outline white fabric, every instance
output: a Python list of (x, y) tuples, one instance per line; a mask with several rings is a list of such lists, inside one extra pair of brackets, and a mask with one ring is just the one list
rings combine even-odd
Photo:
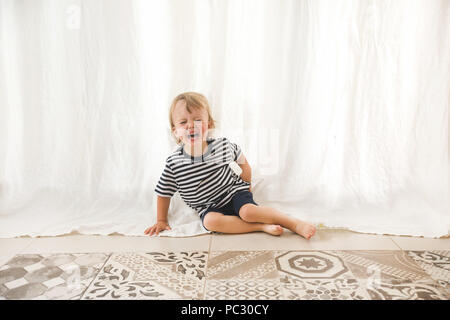
[[(299, 218), (330, 227), (340, 227), (361, 232), (438, 237), (449, 233), (448, 125), (450, 34), (449, 26), (450, 2), (445, 0), (347, 1), (198, 0), (161, 1), (95, 0), (1, 0), (0, 8), (0, 237), (57, 235), (76, 231), (86, 234), (110, 234), (143, 235), (143, 231), (156, 220), (154, 188), (167, 156), (175, 146), (168, 127), (168, 107), (175, 95), (184, 91), (204, 92), (210, 102), (219, 127), (215, 136), (224, 136), (240, 145), (253, 169), (254, 199), (260, 204), (271, 205)], [(173, 230), (160, 235), (187, 236), (204, 233), (197, 216), (175, 196), (168, 215)]]

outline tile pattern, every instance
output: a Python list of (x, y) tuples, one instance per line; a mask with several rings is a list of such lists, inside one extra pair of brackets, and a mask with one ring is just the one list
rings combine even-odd
[(410, 300), (423, 299), (427, 300), (436, 299), (446, 299), (446, 295), (438, 283), (431, 278), (429, 273), (413, 260), (407, 252), (401, 251), (342, 251), (338, 253), (356, 276), (358, 277), (370, 296), (370, 299), (383, 300)]
[(227, 300), (231, 299), (240, 300), (252, 299), (257, 300), (278, 300), (283, 299), (282, 291), (275, 262), (275, 252), (269, 251), (225, 251), (223, 252), (211, 252), (208, 264), (206, 286), (204, 299), (213, 300)]
[(27, 254), (17, 255), (0, 268), (0, 299), (165, 299), (239, 300), (243, 299), (262, 300), (335, 300), (396, 300), (415, 300), (419, 299), (450, 300), (450, 251), (390, 251), (384, 250), (362, 251), (295, 251), (271, 251), (155, 252), (67, 254)]
[(0, 268), (0, 298), (7, 299), (80, 299), (82, 295), (108, 258), (108, 254), (92, 253), (88, 254), (29, 254), (17, 255)]
[(444, 290), (444, 294), (450, 296), (450, 251), (409, 251), (407, 255), (411, 258), (436, 281)]
[(367, 292), (362, 288), (360, 283), (352, 273), (341, 257), (336, 252), (330, 251), (288, 251), (277, 256), (276, 260), (282, 283), (285, 297), (290, 300), (330, 300), (369, 299)]
[(202, 297), (208, 252), (151, 252), (149, 253), (123, 253), (113, 254), (86, 292), (82, 299), (198, 299)]

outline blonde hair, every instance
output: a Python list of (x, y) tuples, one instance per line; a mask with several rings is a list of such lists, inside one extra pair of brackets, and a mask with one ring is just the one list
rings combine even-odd
[[(216, 121), (213, 119), (208, 101), (205, 96), (199, 93), (193, 92), (185, 92), (176, 96), (172, 102), (169, 113), (169, 117), (170, 127), (173, 135), (173, 130), (175, 126), (172, 117), (174, 109), (178, 101), (184, 100), (186, 104), (186, 108), (189, 113), (191, 113), (191, 108), (198, 109), (203, 109), (207, 111), (208, 117), (208, 129), (214, 129)], [(178, 139), (174, 136), (178, 145), (180, 143), (180, 139)]]

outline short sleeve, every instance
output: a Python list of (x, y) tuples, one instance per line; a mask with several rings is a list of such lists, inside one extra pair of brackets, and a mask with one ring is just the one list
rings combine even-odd
[(240, 146), (235, 143), (230, 142), (230, 144), (233, 154), (233, 160), (236, 161), (238, 160), (242, 153)]
[(175, 179), (175, 177), (173, 171), (170, 166), (171, 165), (167, 162), (166, 161), (166, 165), (163, 171), (155, 189), (156, 194), (163, 197), (172, 197), (178, 190), (178, 185)]

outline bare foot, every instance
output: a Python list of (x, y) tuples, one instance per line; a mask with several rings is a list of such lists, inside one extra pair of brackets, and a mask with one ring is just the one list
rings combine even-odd
[(309, 223), (301, 221), (301, 222), (298, 223), (295, 228), (295, 232), (300, 235), (306, 239), (309, 239), (315, 234), (316, 230), (315, 226)]
[(280, 225), (268, 224), (264, 224), (262, 228), (262, 232), (263, 231), (269, 234), (277, 236), (281, 235), (283, 233), (283, 229)]

